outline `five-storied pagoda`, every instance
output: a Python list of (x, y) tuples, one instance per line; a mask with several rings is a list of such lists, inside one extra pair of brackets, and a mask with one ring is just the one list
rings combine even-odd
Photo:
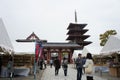
[(90, 41), (85, 41), (85, 38), (86, 40), (89, 36), (90, 38), (90, 35), (84, 35), (88, 30), (89, 29), (84, 29), (84, 26), (85, 28), (87, 24), (78, 24), (77, 21), (77, 15), (75, 10), (75, 23), (70, 23), (67, 29), (69, 30), (67, 34), (68, 35), (69, 35), (66, 40), (69, 40), (69, 42), (74, 43), (75, 43), (79, 44), (82, 48), (87, 45), (91, 43)]

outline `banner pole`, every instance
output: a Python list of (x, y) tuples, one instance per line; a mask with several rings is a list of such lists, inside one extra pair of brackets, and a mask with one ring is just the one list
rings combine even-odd
[(35, 41), (35, 50), (34, 63), (34, 80), (36, 80), (36, 75), (37, 65), (38, 59), (41, 55), (42, 54), (42, 50), (40, 49), (42, 49), (42, 45), (41, 41)]
[(36, 62), (34, 60), (34, 80), (36, 80)]
[[(36, 80), (36, 53), (35, 51), (34, 59), (34, 80)], [(35, 42), (35, 49), (36, 51), (36, 40)]]

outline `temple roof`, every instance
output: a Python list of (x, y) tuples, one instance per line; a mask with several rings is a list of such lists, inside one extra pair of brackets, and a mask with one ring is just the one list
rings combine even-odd
[(26, 40), (40, 40), (38, 36), (33, 32), (33, 33), (26, 38)]
[(43, 40), (39, 39), (39, 38), (34, 32), (25, 39), (18, 39), (15, 41), (20, 42), (35, 42), (36, 41), (47, 42), (47, 40)]
[[(32, 40), (22, 39), (18, 39), (15, 41), (20, 42), (35, 42), (36, 40)], [(47, 42), (47, 40), (38, 40), (37, 41), (46, 42)]]
[(54, 42), (50, 42), (48, 43), (44, 43), (42, 44), (44, 48), (70, 48), (77, 49), (81, 49), (83, 48), (79, 45), (75, 43), (66, 43), (56, 42), (58, 43)]

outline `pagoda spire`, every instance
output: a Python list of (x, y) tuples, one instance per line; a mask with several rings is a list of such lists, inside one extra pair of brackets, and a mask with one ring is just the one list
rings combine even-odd
[(85, 40), (91, 36), (89, 35), (85, 35), (85, 34), (88, 30), (89, 29), (84, 29), (84, 26), (85, 28), (87, 24), (78, 24), (77, 21), (77, 13), (75, 9), (75, 23), (70, 23), (67, 29), (69, 30), (67, 34), (68, 36), (66, 40), (69, 40), (70, 43), (75, 43), (80, 45), (81, 47), (82, 45), (82, 48), (87, 45), (93, 43), (91, 41), (87, 41)]
[(75, 9), (75, 23), (77, 23), (77, 13)]

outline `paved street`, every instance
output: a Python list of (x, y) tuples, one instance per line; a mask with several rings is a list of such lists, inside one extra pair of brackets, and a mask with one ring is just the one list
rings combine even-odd
[[(77, 72), (75, 68), (74, 69), (73, 65), (69, 65), (68, 70), (68, 76), (64, 76), (64, 75), (62, 67), (59, 71), (59, 73), (56, 77), (55, 75), (54, 68), (55, 67), (51, 68), (48, 66), (46, 70), (43, 71), (45, 72), (43, 72), (41, 80), (78, 80), (76, 79), (77, 75)], [(108, 79), (104, 79), (100, 77), (94, 76), (94, 79), (97, 80), (106, 80)], [(83, 73), (82, 80), (86, 80), (86, 75), (84, 74)]]
[[(64, 75), (62, 67), (59, 71), (59, 72), (58, 76), (55, 76), (54, 67), (53, 65), (53, 68), (50, 68), (50, 66), (46, 66), (48, 67), (44, 70), (39, 70), (39, 73), (37, 73), (36, 78), (36, 80), (76, 80), (77, 71), (76, 70), (73, 66), (73, 64), (70, 64), (68, 68), (68, 76), (64, 76)], [(110, 76), (108, 73), (102, 73), (102, 76), (100, 76), (100, 73), (95, 73), (94, 76), (94, 80), (120, 80), (120, 76), (119, 78)], [(21, 77), (23, 76), (19, 77), (14, 77), (12, 80), (35, 80), (33, 75), (30, 75), (26, 77)], [(84, 74), (83, 73), (82, 80), (86, 80), (86, 75)], [(0, 80), (11, 80), (9, 78), (0, 78)]]

